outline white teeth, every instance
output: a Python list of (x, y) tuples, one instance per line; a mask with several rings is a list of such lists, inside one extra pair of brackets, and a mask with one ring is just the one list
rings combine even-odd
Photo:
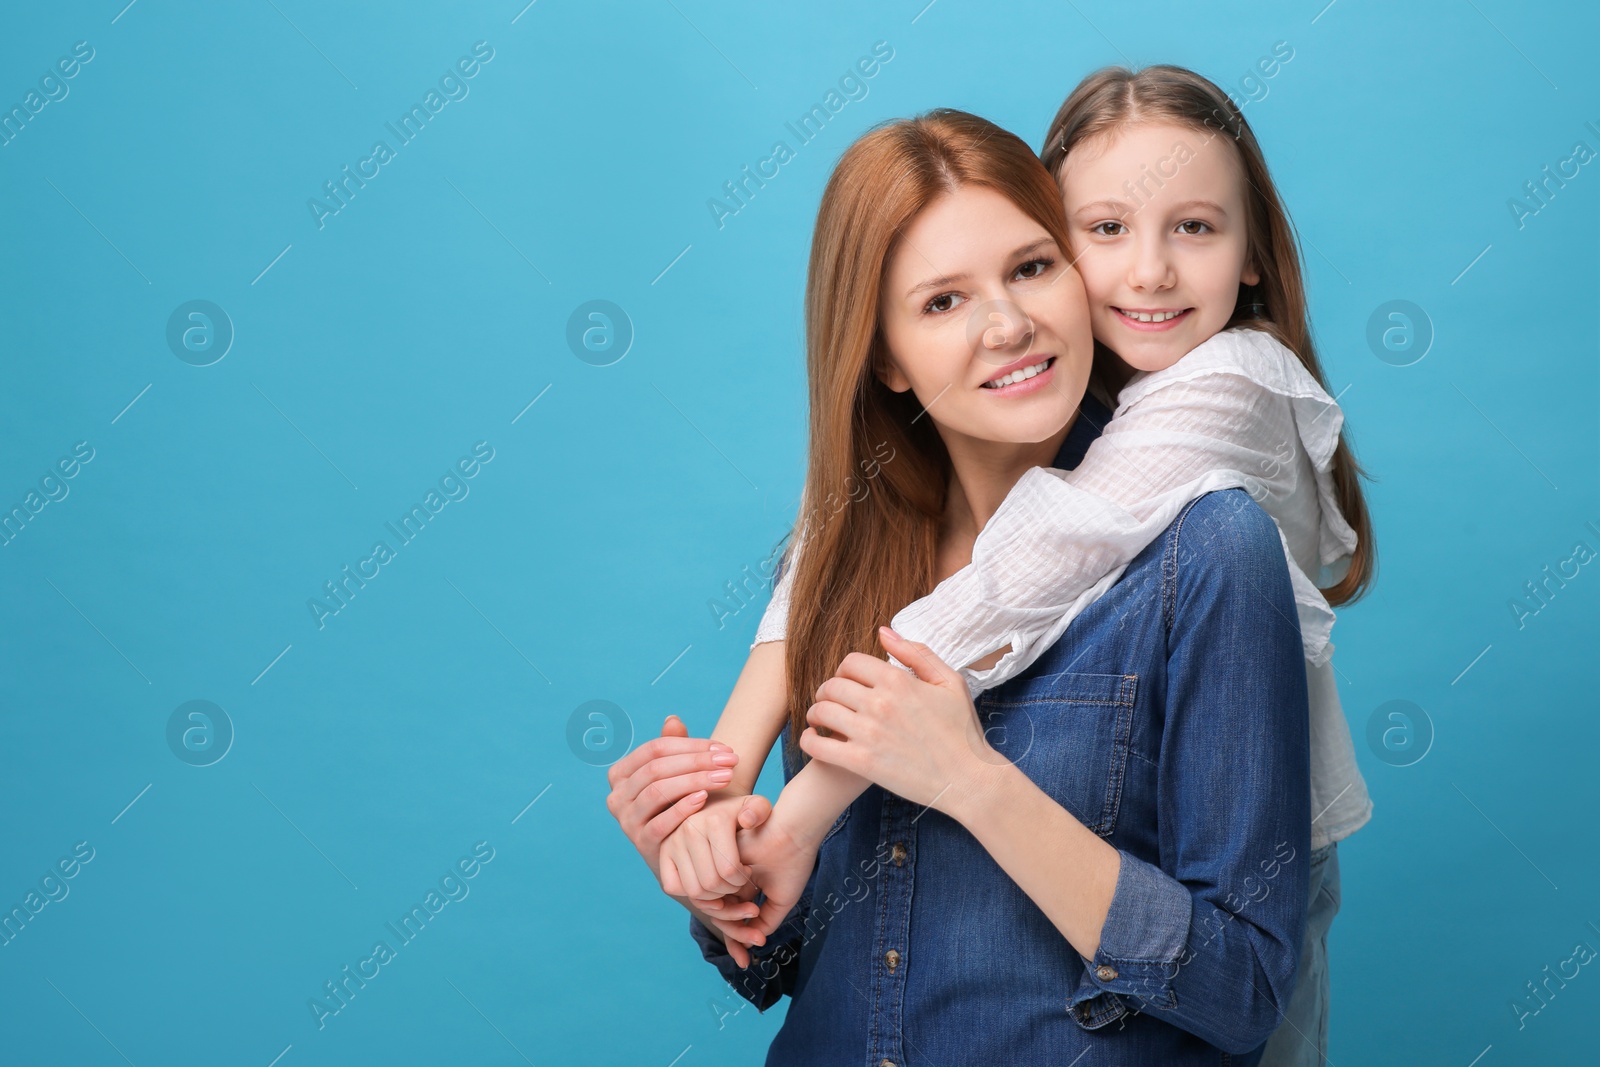
[(985, 383), (983, 387), (990, 388), (1000, 388), (1032, 377), (1040, 373), (1049, 365), (1050, 357), (1040, 363), (1021, 369), (996, 380)]
[(1124, 316), (1142, 322), (1162, 322), (1176, 317), (1182, 313), (1181, 311), (1173, 311), (1150, 313), (1133, 312), (1119, 309)]

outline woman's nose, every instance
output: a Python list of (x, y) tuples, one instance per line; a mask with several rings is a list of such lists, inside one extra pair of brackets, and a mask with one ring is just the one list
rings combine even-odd
[(978, 342), (985, 348), (991, 350), (1008, 349), (1031, 340), (1034, 330), (1034, 325), (1031, 319), (1019, 305), (1009, 300), (991, 300), (985, 302), (977, 308), (972, 318), (968, 333), (976, 333)]

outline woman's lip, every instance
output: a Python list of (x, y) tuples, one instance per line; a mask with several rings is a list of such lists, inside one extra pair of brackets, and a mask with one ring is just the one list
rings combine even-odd
[(1179, 323), (1185, 321), (1188, 314), (1192, 312), (1193, 308), (1186, 308), (1175, 317), (1159, 322), (1144, 322), (1131, 318), (1123, 312), (1122, 308), (1112, 307), (1114, 313), (1119, 322), (1128, 327), (1135, 330), (1151, 332), (1159, 332), (1173, 328)]
[(1002, 387), (979, 386), (982, 391), (991, 395), (1008, 397), (1024, 395), (1043, 387), (1047, 380), (1051, 378), (1055, 367), (1058, 361), (1058, 357), (1051, 356), (1049, 365), (1033, 377)]

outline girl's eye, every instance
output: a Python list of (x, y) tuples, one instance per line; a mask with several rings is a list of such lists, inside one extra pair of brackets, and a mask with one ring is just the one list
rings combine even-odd
[[(1109, 237), (1118, 236), (1126, 231), (1126, 227), (1120, 221), (1106, 221), (1095, 225), (1090, 228), (1090, 232), (1096, 235)], [(1115, 228), (1108, 231), (1107, 227)]]
[(1034, 279), (1042, 276), (1053, 266), (1055, 261), (1048, 257), (1041, 257), (1022, 264), (1018, 269), (1018, 275), (1024, 279)]
[(1183, 233), (1187, 235), (1197, 235), (1210, 230), (1209, 225), (1203, 221), (1191, 219), (1180, 223), (1178, 228)]
[(964, 299), (956, 294), (948, 293), (938, 295), (930, 300), (924, 308), (924, 313), (942, 313), (950, 310), (955, 306), (955, 302)]

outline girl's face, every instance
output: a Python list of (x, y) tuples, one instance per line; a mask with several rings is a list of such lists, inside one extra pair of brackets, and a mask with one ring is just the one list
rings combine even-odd
[(1138, 371), (1156, 371), (1170, 366), (1197, 345), (1219, 332), (1233, 315), (1241, 282), (1256, 285), (1260, 276), (1248, 257), (1243, 170), (1236, 150), (1217, 133), (1163, 121), (1135, 124), (1079, 144), (1070, 151), (1059, 177), (1070, 226), (1073, 260), (1085, 280), (1095, 337)]
[(876, 373), (895, 392), (911, 389), (950, 445), (954, 438), (1014, 444), (1042, 442), (1063, 428), (1079, 407), (1092, 365), (1093, 342), (1083, 284), (1047, 231), (1002, 194), (988, 187), (965, 185), (931, 203), (906, 227), (886, 268), (878, 316), (888, 351)]

